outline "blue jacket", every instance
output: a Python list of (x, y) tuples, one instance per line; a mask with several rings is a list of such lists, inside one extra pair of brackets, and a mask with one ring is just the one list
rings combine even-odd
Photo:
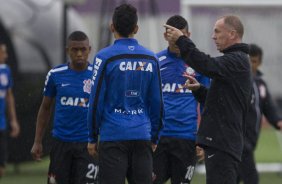
[(137, 40), (129, 38), (125, 38), (116, 40), (113, 45), (98, 52), (94, 59), (93, 75), (89, 109), (88, 114), (89, 142), (97, 142), (98, 133), (100, 136), (100, 141), (142, 140), (151, 140), (156, 143), (158, 137), (158, 133), (162, 125), (163, 104), (162, 99), (161, 84), (158, 61), (154, 53), (138, 44)]

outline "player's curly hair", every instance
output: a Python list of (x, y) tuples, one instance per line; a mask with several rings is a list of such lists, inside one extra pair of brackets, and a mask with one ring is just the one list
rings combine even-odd
[(133, 33), (134, 30), (136, 25), (137, 25), (138, 18), (137, 13), (137, 9), (133, 6), (129, 4), (123, 4), (117, 7), (116, 6), (112, 19), (113, 25), (116, 31), (123, 37), (129, 37), (130, 34)]
[(83, 41), (88, 39), (87, 35), (83, 32), (81, 31), (75, 31), (73, 32), (69, 35), (68, 40), (75, 41)]

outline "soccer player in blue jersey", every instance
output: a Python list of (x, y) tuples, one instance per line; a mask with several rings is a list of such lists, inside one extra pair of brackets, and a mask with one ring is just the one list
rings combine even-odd
[(5, 164), (7, 159), (7, 140), (6, 136), (7, 132), (6, 117), (5, 112), (6, 114), (6, 102), (8, 111), (9, 119), (11, 130), (10, 136), (12, 137), (16, 137), (19, 135), (20, 131), (20, 127), (17, 119), (15, 107), (14, 96), (12, 90), (12, 78), (10, 68), (5, 63), (8, 56), (6, 45), (4, 43), (0, 42), (0, 177), (2, 177), (4, 173)]
[(94, 61), (94, 65), (88, 118), (89, 136), (88, 152), (92, 155), (97, 154), (97, 150), (98, 133), (100, 136), (100, 143), (98, 149), (99, 154), (100, 180), (101, 184), (124, 184), (126, 176), (130, 184), (151, 184), (153, 164), (152, 155), (152, 146), (154, 149), (158, 138), (158, 133), (162, 125), (162, 118), (163, 108), (160, 75), (158, 63), (158, 59), (154, 53), (140, 45), (133, 37), (138, 31), (137, 20), (137, 12), (136, 8), (128, 4), (123, 4), (115, 8), (112, 19), (112, 23), (110, 27), (116, 40), (113, 45), (103, 49), (96, 54)]
[(52, 184), (56, 183), (61, 184), (79, 184), (94, 183), (97, 181), (93, 181), (97, 178), (98, 166), (94, 163), (94, 158), (89, 155), (87, 149), (88, 136), (87, 123), (87, 116), (91, 86), (92, 67), (87, 60), (91, 49), (87, 35), (80, 31), (75, 31), (68, 36), (67, 48), (67, 52), (70, 59), (70, 62), (56, 67), (50, 70), (46, 77), (43, 100), (38, 113), (37, 120), (35, 138), (33, 146), (31, 151), (32, 155), (35, 160), (40, 160), (42, 153), (42, 139), (49, 121), (53, 105), (55, 102), (55, 107), (53, 127), (53, 146), (50, 155), (50, 164), (48, 174), (48, 184)]
[[(197, 109), (198, 104), (191, 91), (183, 87), (185, 83), (187, 75), (196, 77), (203, 85), (208, 86), (210, 79), (196, 72), (181, 59), (179, 50), (175, 43), (171, 42), (166, 39), (166, 31), (163, 36), (168, 42), (168, 48), (158, 53), (159, 63), (161, 72), (162, 86), (165, 113), (164, 120), (164, 127), (161, 132), (161, 137), (156, 150), (154, 153), (154, 174), (153, 176), (154, 184), (164, 184), (170, 177), (172, 184), (186, 183), (189, 184), (192, 178), (197, 159), (196, 154), (196, 145), (197, 121), (198, 114)], [(181, 30), (183, 34), (189, 37), (190, 35), (187, 22), (181, 15), (174, 15), (167, 20), (166, 24), (177, 28)]]

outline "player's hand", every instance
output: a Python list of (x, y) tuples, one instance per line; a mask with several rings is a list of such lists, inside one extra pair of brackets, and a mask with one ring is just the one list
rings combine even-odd
[(15, 120), (10, 122), (11, 130), (10, 136), (13, 138), (15, 138), (19, 136), (20, 131), (20, 127), (18, 122), (16, 121), (18, 120)]
[(39, 161), (41, 161), (42, 152), (43, 148), (42, 143), (34, 143), (32, 148), (31, 150), (31, 154), (34, 160)]
[(157, 144), (152, 143), (151, 148), (152, 146), (152, 150), (154, 153), (157, 147)]
[(95, 143), (88, 143), (87, 147), (88, 151), (89, 154), (94, 157), (95, 156), (97, 156), (97, 148)]
[(277, 125), (280, 129), (281, 132), (282, 130), (282, 120), (281, 120), (279, 121), (278, 121)]
[(187, 78), (187, 79), (183, 87), (188, 89), (192, 91), (195, 91), (199, 89), (200, 87), (200, 83), (196, 80), (197, 79), (193, 77), (188, 75), (182, 75)]
[(166, 28), (166, 36), (167, 40), (175, 43), (178, 39), (180, 36), (185, 35), (180, 30), (172, 26), (165, 24), (164, 23), (164, 27)]
[(204, 158), (205, 154), (203, 148), (202, 148), (198, 146), (196, 146), (196, 154), (199, 162), (204, 160)]

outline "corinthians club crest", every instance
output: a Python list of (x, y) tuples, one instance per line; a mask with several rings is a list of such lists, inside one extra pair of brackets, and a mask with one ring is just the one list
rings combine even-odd
[(194, 69), (193, 69), (187, 65), (185, 65), (185, 69), (186, 68), (184, 72), (183, 71), (183, 76), (191, 76), (195, 77), (196, 74)]
[(91, 90), (91, 79), (88, 79), (83, 81), (84, 85), (83, 87), (83, 91), (89, 94), (90, 94)]

